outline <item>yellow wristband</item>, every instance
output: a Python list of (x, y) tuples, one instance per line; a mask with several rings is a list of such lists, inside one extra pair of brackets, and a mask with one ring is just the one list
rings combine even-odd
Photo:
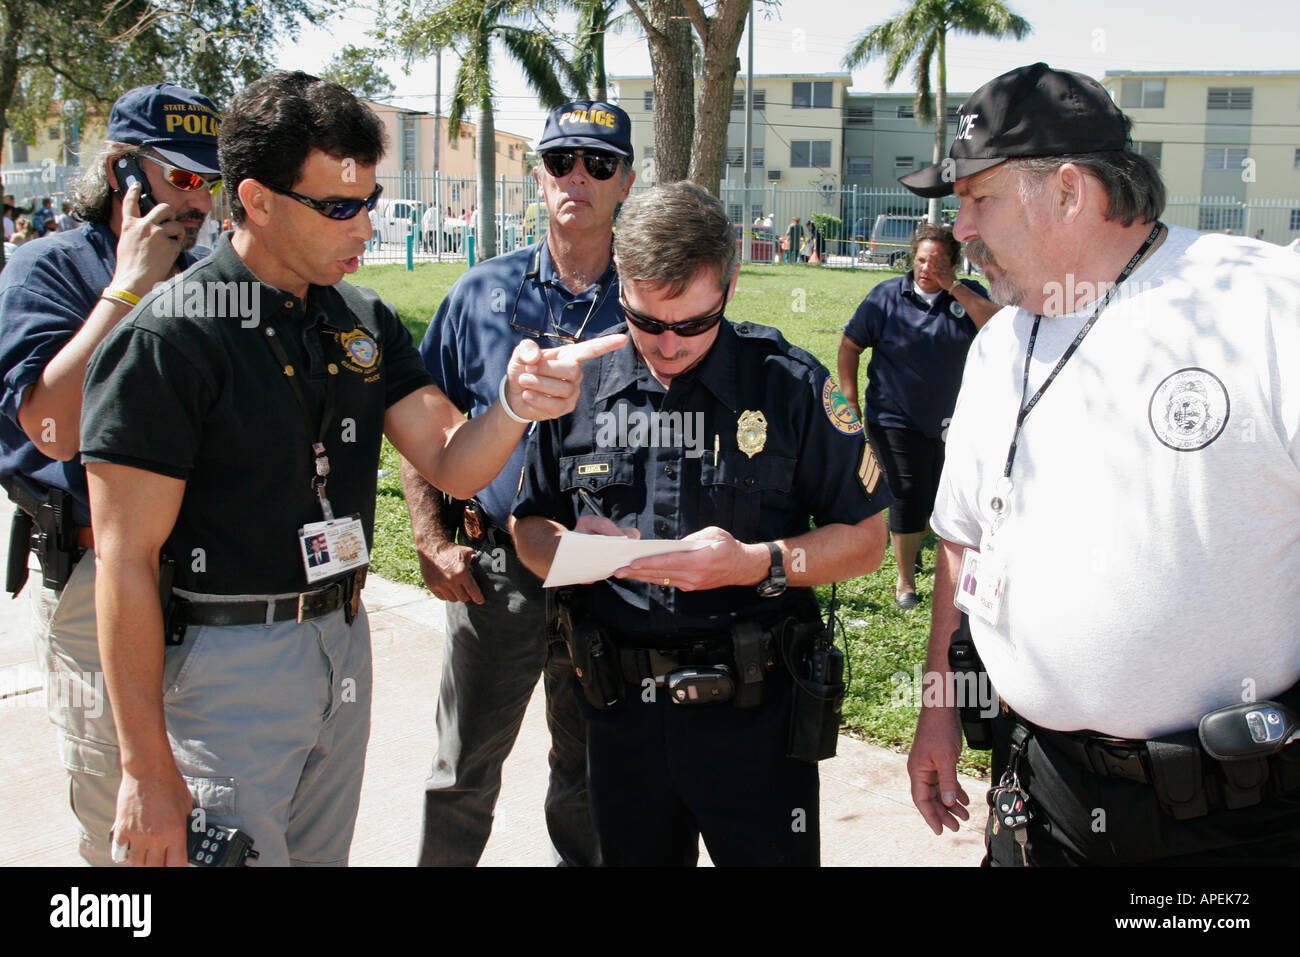
[(133, 307), (140, 302), (141, 297), (125, 289), (105, 289), (100, 298), (118, 302)]

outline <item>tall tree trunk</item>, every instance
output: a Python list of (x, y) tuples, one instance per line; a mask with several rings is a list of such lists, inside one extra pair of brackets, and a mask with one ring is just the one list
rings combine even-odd
[(667, 183), (687, 179), (690, 173), (690, 158), (694, 129), (694, 88), (691, 27), (678, 0), (651, 0), (646, 6), (647, 16), (654, 28), (647, 30), (652, 63), (655, 142), (654, 179), (656, 183)]
[(496, 185), (494, 116), (491, 95), (485, 84), (480, 96), (476, 132), (478, 182), (477, 187), (477, 213), (478, 223), (476, 256), (482, 261), (496, 256), (496, 222), (495, 191)]
[[(933, 162), (937, 164), (943, 161), (946, 142), (946, 29), (939, 35), (937, 43), (938, 79), (936, 101), (935, 135), (933, 153)], [(928, 218), (930, 223), (936, 225), (940, 224), (940, 199), (931, 198), (928, 205)]]
[(719, 192), (735, 80), (740, 64), (736, 52), (752, 0), (718, 0), (714, 10), (714, 16), (693, 21), (701, 36), (702, 56), (701, 84), (696, 106), (694, 137), (692, 145), (690, 179), (716, 196)]

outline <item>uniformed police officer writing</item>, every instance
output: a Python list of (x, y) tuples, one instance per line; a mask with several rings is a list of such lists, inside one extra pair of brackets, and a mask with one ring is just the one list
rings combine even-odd
[[(627, 692), (621, 705), (606, 710), (588, 709), (588, 762), (593, 813), (606, 864), (692, 864), (701, 834), (718, 864), (814, 864), (818, 861), (817, 766), (786, 757), (791, 680), (783, 658), (777, 623), (787, 617), (816, 618), (816, 605), (808, 586), (866, 573), (878, 565), (885, 541), (880, 511), (890, 498), (856, 419), (823, 367), (772, 329), (723, 319), (739, 276), (733, 231), (718, 200), (688, 182), (655, 187), (625, 204), (615, 239), (615, 256), (632, 343), (589, 369), (578, 408), (530, 437), (513, 530), (521, 559), (539, 575), (547, 574), (563, 530), (703, 543), (699, 549), (639, 559), (577, 596), (575, 616), (603, 628), (620, 659)], [(759, 705), (677, 706), (653, 680), (700, 664), (709, 673), (738, 675), (739, 629), (748, 623), (761, 646), (762, 693)], [(612, 438), (611, 417), (657, 422), (654, 439)], [(606, 514), (594, 515), (587, 498)]]

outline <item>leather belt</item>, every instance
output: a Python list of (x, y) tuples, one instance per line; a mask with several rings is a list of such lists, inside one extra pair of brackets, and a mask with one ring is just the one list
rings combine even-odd
[(240, 599), (228, 601), (198, 601), (187, 599), (173, 591), (173, 612), (179, 624), (222, 626), (265, 624), (291, 620), (301, 623), (317, 619), (344, 607), (364, 586), (367, 569), (361, 568), (322, 588), (285, 597), (260, 599)]
[(1144, 784), (1152, 783), (1146, 740), (1119, 739), (1085, 732), (1058, 732), (1019, 719), (1032, 729), (1035, 736), (1050, 743), (1072, 760), (1102, 777), (1121, 779)]

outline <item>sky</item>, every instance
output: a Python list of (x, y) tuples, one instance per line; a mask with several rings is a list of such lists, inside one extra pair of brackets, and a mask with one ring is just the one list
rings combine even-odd
[[(1023, 41), (997, 41), (949, 33), (947, 58), (949, 91), (970, 92), (1002, 72), (1037, 60), (1100, 78), (1107, 70), (1300, 70), (1296, 39), (1300, 32), (1300, 10), (1293, 0), (1115, 0), (1094, 0), (1084, 3), (1055, 0), (1007, 0), (1014, 11), (1030, 21), (1034, 32)], [(770, 16), (755, 12), (754, 74), (840, 72), (843, 55), (855, 36), (904, 9), (902, 1), (847, 3), (842, 0), (788, 0)], [(304, 32), (298, 43), (280, 49), (279, 67), (317, 71), (336, 53), (342, 36), (362, 46), (373, 42), (363, 36), (373, 19), (368, 11), (354, 10), (326, 29)], [(495, 63), (497, 128), (536, 139), (546, 117), (519, 72), (500, 50)], [(406, 76), (400, 59), (382, 62), (397, 90), (395, 101), (408, 108), (434, 110), (434, 61), (418, 62)], [(650, 74), (649, 50), (634, 24), (607, 38), (606, 59), (625, 77)], [(906, 71), (891, 88), (885, 85), (881, 62), (852, 71), (854, 92), (912, 91), (914, 84)], [(457, 63), (454, 51), (443, 55), (442, 80), (444, 114)], [(748, 37), (743, 36), (738, 52), (744, 77)]]

